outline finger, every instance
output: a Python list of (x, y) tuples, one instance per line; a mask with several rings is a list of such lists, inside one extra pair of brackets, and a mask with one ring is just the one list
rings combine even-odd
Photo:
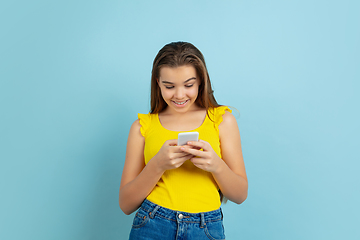
[(194, 165), (195, 166), (206, 171), (210, 171), (211, 168), (213, 168), (212, 165), (211, 161), (201, 158), (198, 158), (194, 157), (196, 158), (191, 158), (190, 160)]
[(185, 152), (180, 149), (184, 146), (171, 146), (173, 154), (174, 153), (183, 153)]
[(191, 154), (195, 156), (202, 157), (204, 158), (206, 155), (207, 154), (203, 151), (202, 151), (195, 149), (183, 146), (182, 148), (181, 146), (181, 150), (184, 152)]
[(191, 162), (196, 165), (201, 165), (205, 164), (205, 160), (202, 158), (196, 157), (194, 157), (190, 159)]
[(171, 146), (176, 146), (177, 144), (177, 139), (169, 139), (171, 140), (167, 140), (165, 143), (166, 145)]
[(198, 169), (199, 168), (206, 171), (206, 168), (209, 167), (201, 162), (195, 161), (194, 160), (193, 158), (189, 160), (193, 163), (194, 167), (195, 165)]
[(189, 141), (187, 144), (190, 146), (192, 146), (204, 149), (205, 151), (208, 150), (208, 144), (207, 142), (203, 140), (198, 140), (200, 141)]
[(195, 156), (192, 155), (187, 155), (183, 157), (177, 159), (177, 161), (182, 162), (186, 162), (184, 161), (189, 160)]
[[(194, 149), (200, 150), (202, 148), (200, 147), (189, 145), (183, 145), (183, 146)], [(180, 147), (181, 147), (181, 146), (180, 145)]]
[(180, 152), (182, 153), (174, 153), (173, 155), (173, 159), (175, 159), (185, 157), (186, 157), (190, 158), (195, 157), (191, 154), (183, 152)]
[(174, 159), (173, 166), (175, 166), (177, 168), (181, 166), (184, 162), (192, 158), (194, 156), (190, 155), (188, 156), (186, 156), (178, 158), (175, 160)]

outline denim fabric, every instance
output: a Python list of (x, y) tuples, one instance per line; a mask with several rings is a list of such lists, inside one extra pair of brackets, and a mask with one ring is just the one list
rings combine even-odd
[(225, 239), (223, 223), (223, 217), (221, 209), (209, 212), (201, 213), (191, 213), (169, 210), (171, 209), (164, 208), (145, 199), (135, 216), (130, 234), (130, 240), (158, 240), (162, 239), (167, 240), (210, 240), (218, 240)]

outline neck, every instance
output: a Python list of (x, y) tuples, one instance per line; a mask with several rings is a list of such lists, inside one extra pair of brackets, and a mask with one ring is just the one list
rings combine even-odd
[(206, 109), (198, 106), (195, 106), (190, 109), (184, 112), (180, 112), (176, 111), (173, 109), (169, 107), (168, 107), (163, 111), (160, 113), (163, 115), (172, 115), (178, 117), (187, 116), (189, 114), (193, 114), (194, 112), (203, 111)]

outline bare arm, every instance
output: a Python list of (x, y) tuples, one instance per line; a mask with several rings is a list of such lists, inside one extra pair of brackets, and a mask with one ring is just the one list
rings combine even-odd
[(219, 133), (220, 137), (221, 149), (223, 161), (219, 168), (212, 174), (225, 197), (234, 202), (239, 204), (246, 200), (248, 191), (248, 184), (242, 152), (240, 135), (237, 123), (235, 118), (230, 112), (226, 112), (223, 116), (223, 121), (219, 127)]
[(120, 207), (125, 214), (130, 214), (136, 210), (151, 192), (163, 174), (166, 170), (180, 167), (184, 162), (192, 156), (181, 151), (180, 147), (176, 146), (177, 140), (175, 139), (166, 141), (157, 154), (145, 165), (144, 154), (145, 140), (140, 131), (141, 126), (138, 119), (132, 125), (129, 134), (127, 145), (125, 162), (120, 186), (119, 197), (119, 203)]
[(120, 207), (125, 214), (130, 214), (136, 210), (154, 187), (162, 175), (162, 172), (157, 170), (150, 162), (145, 167), (144, 156), (144, 152), (145, 140), (140, 131), (141, 126), (138, 119), (132, 125), (128, 137), (125, 161), (121, 180), (119, 196), (119, 203)]

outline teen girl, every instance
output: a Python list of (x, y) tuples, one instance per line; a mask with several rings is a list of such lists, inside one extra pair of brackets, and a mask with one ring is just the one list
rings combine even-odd
[[(184, 42), (175, 42), (166, 45), (160, 50), (155, 59), (153, 65), (151, 83), (151, 110), (149, 114), (138, 114), (138, 119), (132, 124), (129, 134), (124, 167), (120, 186), (119, 203), (122, 210), (125, 214), (130, 214), (137, 210), (130, 235), (130, 239), (166, 239), (192, 239), (196, 240), (207, 239), (225, 239), (224, 230), (222, 222), (223, 217), (220, 206), (223, 196), (240, 205), (247, 197), (248, 185), (242, 153), (239, 131), (236, 120), (228, 107), (219, 105), (214, 98), (208, 73), (202, 53), (192, 44)], [(178, 133), (195, 131), (199, 132), (199, 142), (189, 142), (184, 146), (177, 146)]]

